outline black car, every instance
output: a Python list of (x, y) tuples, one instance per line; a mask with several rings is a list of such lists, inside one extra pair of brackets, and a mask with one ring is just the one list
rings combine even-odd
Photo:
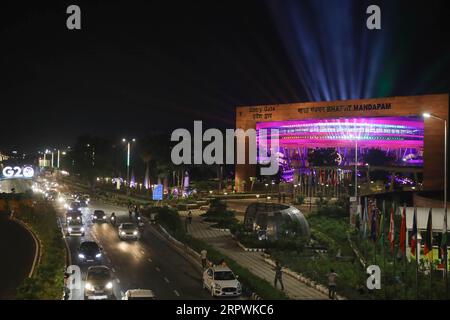
[(77, 221), (82, 222), (82, 213), (80, 211), (76, 210), (68, 210), (66, 214), (66, 222), (69, 222), (73, 220), (79, 220)]
[(102, 210), (94, 210), (92, 217), (92, 221), (95, 222), (107, 222), (107, 217), (104, 211)]
[(95, 241), (86, 241), (81, 243), (77, 251), (78, 255), (78, 260), (83, 263), (92, 263), (101, 262), (102, 260), (102, 250)]
[(86, 300), (90, 298), (113, 298), (113, 294), (114, 280), (111, 273), (110, 269), (106, 266), (92, 266), (88, 268), (87, 273), (84, 294), (84, 299)]
[(81, 210), (81, 206), (80, 206), (79, 202), (72, 202), (69, 206), (69, 210), (72, 211), (79, 211)]
[(80, 199), (78, 202), (80, 208), (84, 208), (88, 207), (87, 201), (84, 199)]

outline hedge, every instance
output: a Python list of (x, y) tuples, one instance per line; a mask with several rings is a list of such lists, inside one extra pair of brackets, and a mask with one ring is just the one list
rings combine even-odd
[(21, 206), (19, 210), (16, 214), (16, 217), (30, 226), (36, 234), (40, 240), (42, 245), (42, 254), (40, 263), (35, 271), (34, 275), (30, 278), (25, 279), (23, 283), (18, 287), (16, 297), (18, 299), (48, 300), (61, 299), (63, 291), (64, 281), (63, 277), (65, 265), (65, 259), (66, 251), (61, 232), (57, 224), (56, 213), (52, 206), (44, 204), (33, 207)]
[(226, 256), (204, 241), (192, 237), (188, 235), (186, 235), (180, 240), (199, 253), (203, 249), (207, 250), (208, 255), (208, 259), (216, 263), (223, 259), (224, 259), (226, 263), (235, 274), (239, 276), (239, 280), (245, 287), (258, 294), (262, 298), (268, 300), (281, 300), (288, 299), (287, 295), (283, 292), (275, 288), (267, 281), (258, 277), (232, 259)]

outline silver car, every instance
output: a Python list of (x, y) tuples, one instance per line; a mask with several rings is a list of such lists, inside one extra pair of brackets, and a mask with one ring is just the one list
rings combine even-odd
[(130, 240), (128, 239), (134, 240), (138, 240), (140, 237), (140, 233), (138, 228), (135, 224), (131, 223), (121, 223), (118, 229), (118, 232), (120, 240)]
[(82, 236), (86, 235), (85, 234), (85, 230), (84, 226), (82, 222), (77, 220), (72, 220), (68, 222), (67, 227), (67, 233), (66, 231), (67, 236), (77, 235)]

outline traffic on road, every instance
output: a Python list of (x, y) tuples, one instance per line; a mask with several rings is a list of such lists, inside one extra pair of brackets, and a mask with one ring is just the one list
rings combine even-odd
[(69, 253), (66, 274), (66, 285), (64, 299), (73, 300), (112, 299), (210, 299), (214, 297), (240, 297), (242, 292), (240, 284), (230, 269), (225, 268), (217, 269), (210, 280), (208, 272), (202, 273), (199, 269), (172, 248), (151, 222), (144, 219), (137, 211), (91, 199), (88, 194), (70, 192), (68, 186), (64, 186), (44, 178), (35, 183), (34, 189), (43, 192), (47, 200), (53, 203), (58, 212), (58, 221)]

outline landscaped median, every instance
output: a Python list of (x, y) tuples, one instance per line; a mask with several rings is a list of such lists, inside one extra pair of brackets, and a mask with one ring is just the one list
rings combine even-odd
[(27, 225), (39, 239), (41, 246), (41, 258), (39, 264), (30, 278), (25, 279), (23, 283), (18, 287), (16, 299), (44, 299), (48, 300), (61, 299), (61, 294), (63, 286), (63, 278), (65, 263), (66, 252), (60, 229), (58, 228), (55, 209), (49, 204), (45, 203), (40, 203), (32, 206), (20, 204), (19, 209), (15, 211), (14, 217)]
[(191, 248), (198, 253), (205, 248), (208, 253), (208, 259), (216, 263), (223, 259), (235, 274), (239, 276), (239, 281), (248, 289), (264, 299), (279, 299), (289, 299), (283, 292), (275, 288), (267, 281), (258, 277), (232, 259), (226, 256), (222, 253), (206, 242), (192, 237), (186, 234), (185, 231), (184, 226), (177, 211), (166, 207), (154, 207), (145, 214), (150, 214), (150, 211), (154, 211), (158, 213), (156, 218), (158, 223), (173, 237)]

